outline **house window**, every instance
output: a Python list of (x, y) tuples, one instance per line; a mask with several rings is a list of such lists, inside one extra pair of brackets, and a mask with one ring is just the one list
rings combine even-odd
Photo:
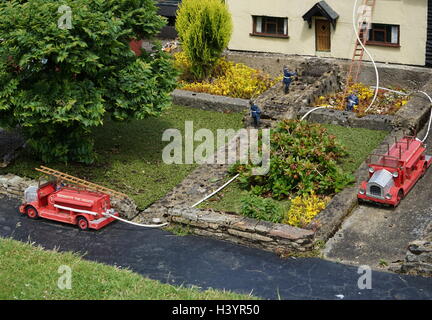
[(286, 18), (273, 17), (261, 16), (253, 16), (253, 31), (250, 35), (261, 36), (277, 37), (281, 37), (288, 38), (288, 19)]
[(387, 46), (400, 47), (400, 25), (376, 24), (372, 24), (372, 28), (369, 31), (369, 35), (368, 39), (366, 43), (370, 45), (378, 45)]

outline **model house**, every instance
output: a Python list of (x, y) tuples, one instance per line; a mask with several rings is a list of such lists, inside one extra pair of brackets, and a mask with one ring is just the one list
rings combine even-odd
[[(328, 57), (347, 59), (352, 59), (356, 38), (353, 27), (353, 12), (354, 0), (328, 0), (324, 1), (308, 0), (226, 0), (232, 15), (234, 27), (233, 34), (228, 48), (234, 50)], [(370, 28), (368, 32), (366, 46), (376, 61), (381, 62), (423, 66), (432, 63), (432, 0), (369, 0), (368, 3), (373, 5)], [(364, 0), (359, 0), (358, 6), (364, 5)], [(369, 60), (365, 54), (364, 60)]]
[(167, 24), (162, 30), (159, 36), (162, 38), (172, 38), (172, 39), (177, 37), (177, 33), (175, 29), (175, 23), (176, 13), (179, 4), (182, 0), (156, 0), (156, 4), (158, 8), (158, 14), (166, 18), (167, 18)]

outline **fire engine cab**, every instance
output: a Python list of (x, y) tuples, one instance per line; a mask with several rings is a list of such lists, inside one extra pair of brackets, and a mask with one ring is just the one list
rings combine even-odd
[(396, 207), (414, 186), (417, 181), (423, 176), (430, 165), (432, 161), (432, 157), (425, 154), (426, 150), (424, 143), (414, 137), (409, 136), (405, 136), (390, 147), (389, 145), (387, 154), (370, 154), (368, 161), (369, 179), (361, 183), (358, 193), (358, 197), (359, 201), (366, 201), (390, 205)]
[[(82, 230), (93, 229), (97, 230), (105, 226), (115, 220), (114, 216), (120, 215), (111, 208), (110, 200), (110, 196), (106, 193), (96, 190), (89, 190), (89, 185), (98, 186), (48, 168), (42, 167), (40, 171), (51, 174), (54, 174), (57, 178), (43, 184), (38, 187), (32, 186), (26, 189), (24, 195), (24, 203), (19, 207), (19, 211), (32, 219), (36, 219), (40, 217), (61, 222), (77, 225)], [(77, 182), (77, 185), (65, 185), (63, 180)]]

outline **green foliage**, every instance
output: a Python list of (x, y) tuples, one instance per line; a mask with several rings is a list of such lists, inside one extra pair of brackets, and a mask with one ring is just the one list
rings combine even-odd
[(262, 198), (262, 197), (251, 194), (241, 199), (242, 204), (241, 213), (246, 216), (251, 218), (278, 223), (282, 222), (283, 216), (283, 212), (281, 206), (277, 203), (269, 199)]
[[(160, 45), (156, 44), (153, 53), (145, 52), (138, 58), (128, 46), (131, 39), (152, 38), (164, 24), (164, 19), (156, 15), (157, 9), (153, 0), (72, 0), (68, 1), (46, 0), (30, 0), (26, 2), (14, 0), (0, 3), (0, 116), (0, 125), (8, 127), (20, 126), (30, 145), (44, 161), (75, 161), (89, 163), (94, 162), (93, 143), (90, 133), (93, 127), (102, 125), (107, 115), (118, 122), (158, 115), (170, 102), (169, 92), (175, 88), (177, 75), (168, 56), (161, 49)], [(60, 5), (70, 6), (72, 14), (72, 29), (60, 29), (57, 23), (64, 13), (58, 12)]]
[(183, 0), (177, 13), (176, 27), (183, 49), (191, 63), (191, 73), (198, 79), (202, 79), (206, 77), (210, 74), (215, 64), (228, 44), (232, 33), (232, 19), (228, 8), (224, 1), (218, 0)]
[(252, 175), (252, 165), (235, 165), (231, 171), (241, 173), (239, 180), (244, 187), (249, 188), (256, 194), (269, 195), (277, 199), (286, 198), (293, 194), (309, 194), (314, 192), (318, 195), (330, 195), (338, 192), (354, 180), (353, 175), (344, 173), (339, 167), (337, 160), (347, 155), (343, 147), (336, 141), (336, 137), (328, 134), (326, 129), (319, 125), (295, 120), (284, 120), (278, 124), (276, 128), (272, 130), (271, 139), (270, 169), (268, 175)]

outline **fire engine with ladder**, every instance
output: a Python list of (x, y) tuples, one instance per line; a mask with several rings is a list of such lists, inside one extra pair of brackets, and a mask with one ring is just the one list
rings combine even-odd
[(359, 201), (366, 201), (390, 205), (396, 207), (407, 194), (412, 189), (416, 183), (426, 172), (430, 166), (432, 161), (432, 157), (425, 154), (426, 148), (423, 142), (412, 136), (406, 136), (395, 142), (390, 148), (389, 144), (387, 154), (370, 154), (368, 161), (369, 179), (361, 183), (358, 193), (358, 197)]
[(124, 194), (98, 185), (58, 171), (43, 166), (34, 169), (51, 177), (49, 181), (38, 186), (39, 187), (32, 186), (26, 189), (24, 195), (25, 202), (19, 207), (19, 211), (32, 219), (43, 218), (76, 225), (82, 230), (93, 229), (98, 230), (115, 220), (120, 215), (111, 206), (110, 196), (123, 199), (128, 197)]

